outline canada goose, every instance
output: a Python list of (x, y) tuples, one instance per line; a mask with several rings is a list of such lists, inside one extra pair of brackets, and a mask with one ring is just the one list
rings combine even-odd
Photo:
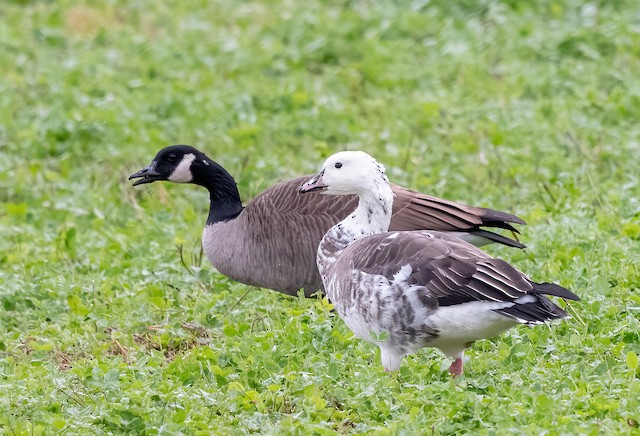
[(332, 195), (358, 194), (359, 202), (348, 217), (332, 227), (322, 239), (317, 252), (317, 261), (327, 297), (334, 305), (337, 312), (356, 336), (379, 346), (385, 371), (398, 370), (403, 357), (425, 347), (438, 347), (446, 356), (455, 359), (450, 368), (451, 375), (462, 375), (464, 350), (476, 340), (494, 336), (519, 323), (532, 324), (566, 317), (567, 313), (549, 300), (545, 294), (573, 300), (579, 299), (575, 294), (556, 284), (534, 282), (504, 261), (495, 259), (463, 240), (441, 232), (417, 231), (387, 231), (392, 217), (391, 209), (394, 201), (394, 193), (385, 173), (384, 167), (364, 152), (340, 152), (327, 159), (320, 173), (299, 188), (300, 193), (317, 192)]
[[(296, 295), (301, 288), (307, 297), (321, 289), (322, 283), (315, 262), (317, 246), (328, 229), (345, 217), (357, 204), (356, 196), (332, 198), (318, 194), (298, 195), (296, 190), (308, 176), (280, 183), (264, 191), (243, 207), (235, 181), (224, 168), (193, 147), (185, 145), (174, 145), (160, 150), (149, 166), (131, 175), (128, 179), (137, 179), (133, 186), (160, 181), (198, 184), (208, 189), (210, 196), (210, 210), (202, 238), (204, 250), (210, 262), (223, 275), (246, 284), (275, 290), (290, 295)], [(454, 232), (479, 244), (496, 242), (515, 247), (525, 247), (516, 241), (480, 227), (498, 228), (518, 232), (510, 223), (525, 224), (522, 220), (513, 215), (488, 209), (468, 206), (429, 196), (394, 185), (393, 190), (395, 196), (391, 228), (395, 230), (429, 229)]]

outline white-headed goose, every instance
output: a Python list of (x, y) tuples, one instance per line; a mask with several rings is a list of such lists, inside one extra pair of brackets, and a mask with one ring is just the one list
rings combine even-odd
[(356, 194), (359, 198), (358, 205), (347, 218), (331, 228), (323, 238), (317, 251), (317, 261), (326, 294), (343, 320), (356, 336), (379, 346), (384, 369), (390, 371), (399, 369), (403, 357), (426, 346), (437, 347), (447, 356), (454, 359), (449, 371), (454, 375), (462, 374), (464, 349), (476, 340), (494, 336), (519, 323), (532, 324), (567, 317), (566, 313), (544, 295), (551, 295), (573, 300), (580, 299), (568, 290), (555, 284), (534, 282), (504, 261), (493, 258), (469, 243), (445, 233), (422, 231), (387, 231), (392, 218), (393, 190), (385, 174), (384, 167), (364, 152), (342, 152), (329, 157), (320, 173), (299, 188), (300, 192), (319, 192), (332, 195)]
[[(316, 265), (316, 251), (320, 241), (329, 228), (347, 216), (357, 205), (357, 196), (329, 197), (318, 194), (298, 195), (297, 188), (311, 176), (302, 177), (280, 183), (264, 191), (243, 207), (235, 181), (224, 168), (193, 147), (177, 144), (160, 150), (149, 166), (131, 175), (129, 179), (137, 179), (133, 186), (160, 181), (197, 184), (209, 189), (210, 209), (202, 239), (204, 250), (209, 260), (219, 272), (242, 283), (271, 289), (294, 296), (302, 288), (307, 296), (321, 289), (322, 283)], [(426, 229), (453, 232), (480, 245), (495, 242), (515, 247), (524, 247), (519, 242), (482, 228), (497, 228), (516, 231), (509, 223), (525, 224), (522, 220), (513, 215), (488, 209), (468, 206), (429, 196), (394, 185), (393, 215), (391, 225), (392, 230), (407, 230)]]

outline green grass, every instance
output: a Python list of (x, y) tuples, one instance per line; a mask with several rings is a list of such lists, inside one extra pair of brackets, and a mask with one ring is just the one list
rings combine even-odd
[[(264, 1), (22, 1), (0, 3), (0, 338), (0, 430), (7, 434), (173, 434), (246, 433), (319, 434), (375, 432), (402, 433), (638, 434), (640, 415), (640, 181), (640, 18), (635, 0), (585, 3), (577, 0), (505, 1)], [(561, 282), (584, 298), (572, 306), (573, 319), (549, 327), (517, 328), (499, 338), (478, 342), (470, 351), (465, 376), (452, 382), (441, 354), (429, 349), (407, 359), (397, 375), (384, 374), (376, 348), (356, 339), (322, 301), (288, 298), (266, 290), (250, 289), (218, 275), (200, 256), (199, 239), (208, 206), (206, 191), (192, 187), (162, 184), (132, 189), (126, 175), (148, 163), (161, 146), (186, 142), (204, 150), (236, 176), (245, 201), (276, 181), (315, 171), (327, 156), (341, 149), (364, 149), (386, 164), (391, 180), (440, 197), (517, 213), (530, 224), (523, 231), (526, 252), (491, 246), (488, 251), (509, 261), (537, 280)], [(175, 244), (183, 246), (185, 269)]]

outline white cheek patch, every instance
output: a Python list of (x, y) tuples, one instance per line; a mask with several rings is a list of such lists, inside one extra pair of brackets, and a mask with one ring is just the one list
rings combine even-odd
[(185, 155), (179, 164), (173, 172), (168, 178), (169, 181), (177, 183), (188, 183), (193, 180), (193, 176), (191, 172), (191, 166), (192, 162), (197, 158), (193, 153), (190, 153)]

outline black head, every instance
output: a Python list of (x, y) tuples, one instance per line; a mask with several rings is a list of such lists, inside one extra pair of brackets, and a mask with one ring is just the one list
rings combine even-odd
[(177, 183), (198, 183), (194, 178), (194, 169), (197, 173), (197, 168), (201, 166), (209, 166), (212, 162), (205, 154), (191, 146), (185, 145), (172, 145), (159, 151), (151, 163), (151, 164), (139, 171), (129, 176), (129, 180), (134, 179), (139, 179), (134, 182), (133, 186), (150, 183), (157, 181), (171, 181)]

